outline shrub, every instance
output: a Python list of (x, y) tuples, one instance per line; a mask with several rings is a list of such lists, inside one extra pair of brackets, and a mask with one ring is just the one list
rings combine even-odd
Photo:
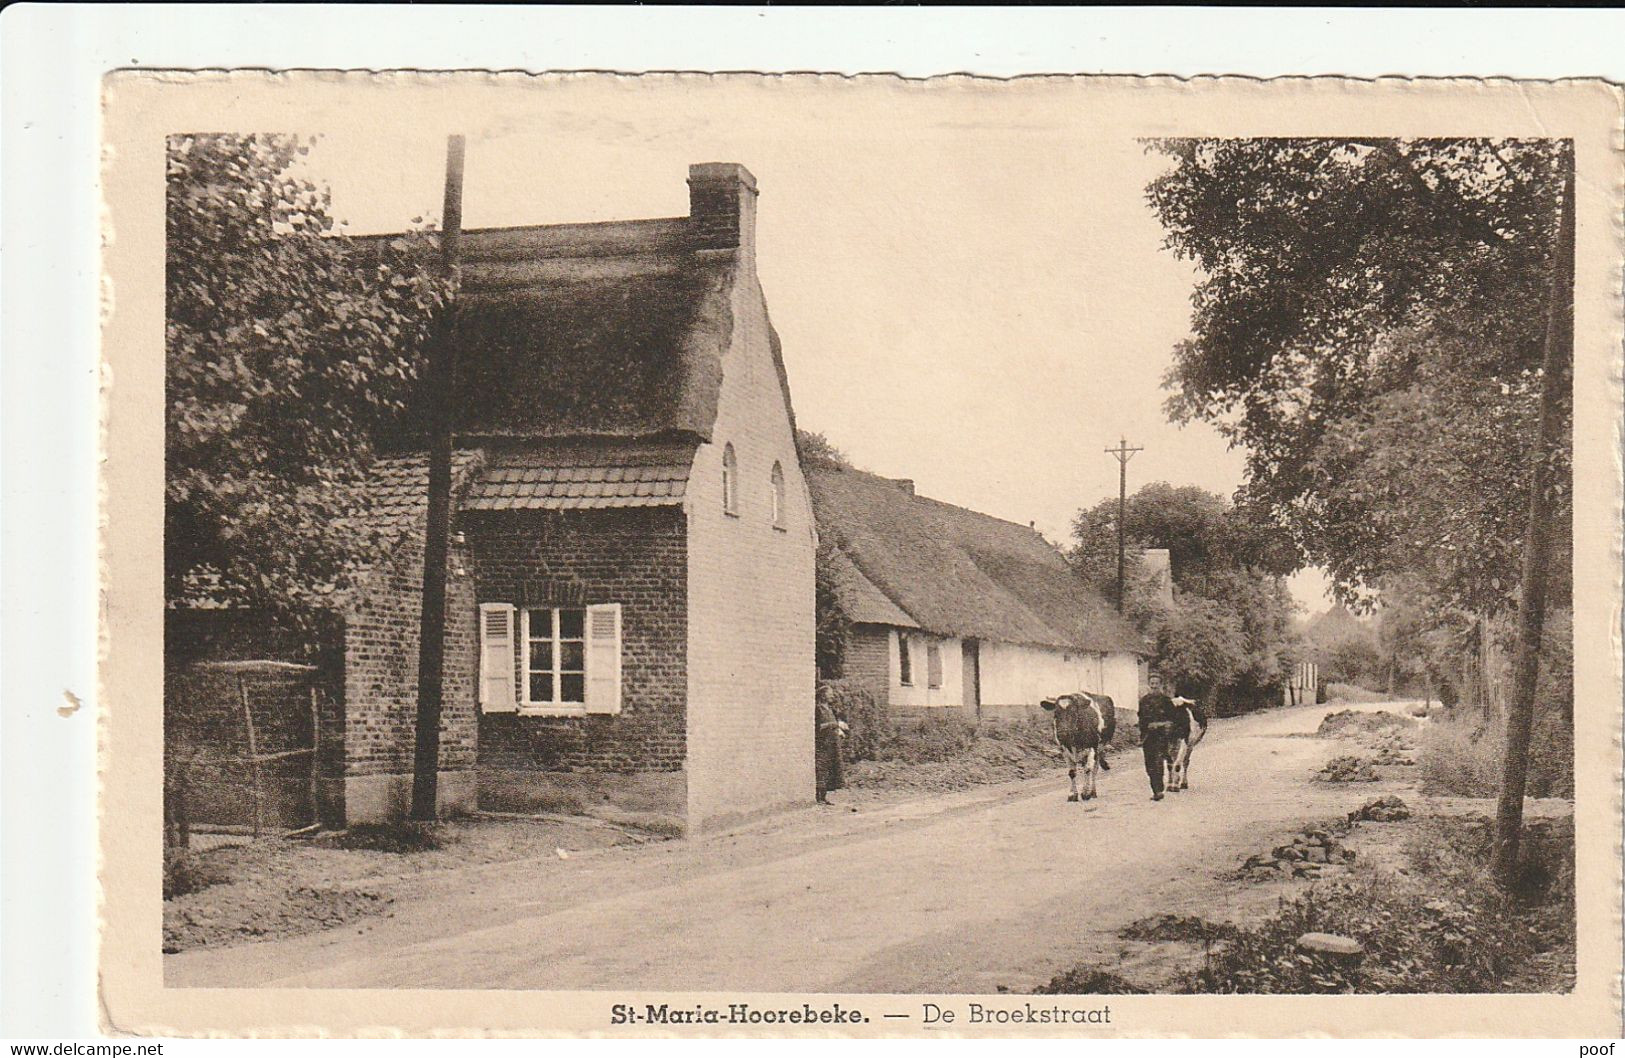
[(180, 849), (166, 848), (164, 856), (163, 898), (167, 900), (192, 893), (231, 880), (224, 870), (211, 862), (203, 855)]
[(897, 729), (885, 702), (878, 699), (866, 685), (852, 680), (820, 680), (820, 688), (827, 689), (830, 705), (838, 717), (847, 722), (850, 728), (842, 751), (847, 761), (884, 760), (897, 739)]
[(1326, 690), (1327, 700), (1334, 702), (1340, 701), (1356, 703), (1367, 703), (1387, 700), (1389, 695), (1352, 684), (1336, 682), (1332, 682), (1327, 685)]
[(334, 847), (351, 850), (409, 854), (442, 849), (447, 843), (446, 835), (436, 824), (405, 820), (384, 823), (356, 824), (333, 836), (330, 842)]
[(956, 709), (942, 708), (925, 712), (916, 723), (897, 729), (895, 741), (889, 748), (884, 758), (909, 763), (928, 763), (946, 761), (962, 755), (971, 749), (977, 738), (977, 725)]
[[(1525, 975), (1537, 956), (1551, 952), (1573, 957), (1573, 823), (1546, 823), (1529, 827), (1522, 852), (1522, 878), (1515, 901), (1507, 901), (1487, 877), (1490, 826), (1487, 820), (1436, 820), (1426, 825), (1407, 845), (1412, 871), (1409, 882), (1380, 872), (1314, 887), (1290, 902), (1261, 926), (1236, 932), (1189, 981), (1188, 990), (1207, 993), (1388, 993), (1524, 991), (1532, 987)], [(1337, 965), (1297, 950), (1297, 938), (1307, 932), (1326, 932), (1354, 938), (1364, 946), (1366, 954), (1358, 965)], [(1553, 990), (1553, 981), (1533, 981), (1532, 988)]]
[[(1470, 797), (1492, 797), (1499, 793), (1505, 741), (1504, 726), (1498, 719), (1486, 720), (1481, 716), (1468, 716), (1457, 710), (1433, 718), (1424, 732), (1418, 752), (1425, 792)], [(1565, 717), (1546, 710), (1538, 711), (1530, 737), (1527, 794), (1534, 797), (1573, 797), (1573, 734)]]

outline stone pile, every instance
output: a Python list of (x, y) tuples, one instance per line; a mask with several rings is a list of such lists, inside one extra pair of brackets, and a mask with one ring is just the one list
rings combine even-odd
[(1397, 796), (1389, 795), (1374, 800), (1347, 815), (1350, 822), (1366, 821), (1383, 822), (1401, 821), (1410, 818), (1411, 812), (1407, 804)]
[(1349, 755), (1341, 755), (1331, 759), (1315, 777), (1319, 782), (1374, 782), (1379, 780), (1371, 759)]
[(1319, 877), (1324, 870), (1340, 868), (1355, 860), (1355, 852), (1341, 843), (1330, 831), (1322, 828), (1312, 828), (1297, 835), (1288, 843), (1276, 847), (1268, 853), (1259, 853), (1249, 857), (1243, 865), (1242, 872), (1247, 879), (1256, 881)]

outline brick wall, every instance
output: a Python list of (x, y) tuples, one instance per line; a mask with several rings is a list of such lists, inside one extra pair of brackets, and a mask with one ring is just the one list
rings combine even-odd
[[(345, 775), (353, 776), (412, 773), (415, 743), (423, 549), (420, 533), (405, 536), (388, 562), (374, 569), (354, 591), (344, 624)], [(441, 771), (469, 771), (475, 767), (477, 747), (477, 624), (472, 577), (455, 572), (468, 566), (464, 550), (454, 545), (448, 565), (440, 758)]]
[(687, 602), (685, 524), (680, 507), (599, 510), (465, 512), (462, 521), (469, 543), (478, 602), (574, 606), (616, 602), (622, 604), (622, 712), (614, 716), (545, 717), (498, 714), (480, 716), (478, 757), (482, 766), (516, 770), (677, 771), (685, 765)]
[(887, 626), (871, 625), (856, 625), (851, 630), (843, 663), (843, 679), (860, 683), (873, 694), (878, 702), (885, 703), (889, 702), (889, 687), (891, 630)]
[[(773, 337), (752, 257), (742, 250), (731, 298), (733, 324), (712, 440), (697, 451), (686, 500), (690, 521), (689, 580), (691, 599), (689, 646), (689, 825), (697, 831), (813, 800), (814, 585), (814, 534), (810, 500), (794, 449), (792, 421), (773, 359)], [(738, 465), (738, 516), (724, 513), (720, 479), (723, 447), (732, 443)], [(785, 478), (782, 528), (773, 525), (771, 471), (777, 461)]]

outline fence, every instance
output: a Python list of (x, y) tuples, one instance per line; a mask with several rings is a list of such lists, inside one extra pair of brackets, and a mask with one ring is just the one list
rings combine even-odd
[(202, 826), (261, 833), (302, 829), (317, 822), (318, 748), (321, 735), (321, 692), (316, 666), (276, 660), (195, 661), (168, 675), (165, 692), (165, 842), (184, 848), (194, 827)]

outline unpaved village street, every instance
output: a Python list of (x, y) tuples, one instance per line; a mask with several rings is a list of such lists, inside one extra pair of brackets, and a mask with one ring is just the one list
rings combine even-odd
[[(1277, 888), (1221, 878), (1242, 857), (1305, 822), (1347, 812), (1393, 784), (1310, 782), (1311, 773), (1339, 747), (1310, 735), (1333, 706), (1320, 705), (1216, 721), (1193, 759), (1191, 789), (1153, 804), (1137, 749), (1116, 751), (1095, 802), (1067, 803), (1064, 768), (1048, 778), (867, 809), (827, 808), (701, 840), (605, 849), (543, 864), (527, 860), (447, 872), (385, 917), (326, 933), (166, 956), (167, 985), (221, 987), (367, 987), (817, 992), (1024, 992), (1081, 959), (1116, 955), (1115, 930), (1140, 917), (1170, 910), (1220, 920), (1274, 906)], [(1356, 708), (1402, 710), (1402, 702)]]

